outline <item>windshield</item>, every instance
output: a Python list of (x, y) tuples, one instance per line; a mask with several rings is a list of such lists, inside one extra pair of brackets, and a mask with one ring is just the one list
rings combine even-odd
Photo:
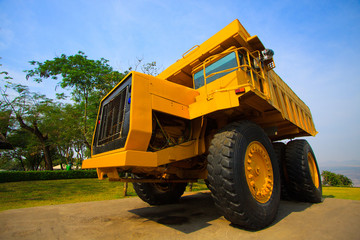
[[(234, 68), (238, 66), (235, 52), (232, 52), (215, 62), (211, 64), (205, 68), (206, 74), (207, 76), (213, 73), (214, 73), (228, 69)], [(204, 86), (204, 72), (202, 68), (201, 70), (195, 73), (194, 76), (194, 83), (195, 89), (197, 89), (203, 86)], [(236, 70), (235, 68), (234, 70), (226, 72), (216, 74), (210, 77), (206, 77), (206, 82), (207, 84), (212, 82), (217, 79), (222, 77)]]

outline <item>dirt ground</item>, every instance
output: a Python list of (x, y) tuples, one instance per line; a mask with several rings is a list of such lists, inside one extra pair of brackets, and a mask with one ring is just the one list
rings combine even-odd
[(333, 199), (325, 199), (323, 203), (316, 204), (282, 201), (280, 207), (276, 221), (266, 229), (259, 231), (247, 231), (233, 226), (217, 213), (209, 192), (203, 192), (181, 197), (181, 201), (177, 204), (154, 207), (149, 206), (138, 198), (131, 198), (116, 200), (47, 206), (22, 209), (8, 210), (0, 213), (0, 240), (21, 239), (47, 239), (82, 240), (99, 239), (103, 240), (112, 239), (190, 239), (194, 240), (199, 239), (278, 239), (317, 239), (360, 239), (359, 229), (360, 223), (360, 201)]

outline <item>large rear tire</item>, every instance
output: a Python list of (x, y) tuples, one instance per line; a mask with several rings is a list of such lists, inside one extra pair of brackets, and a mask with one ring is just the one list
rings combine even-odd
[(285, 160), (286, 146), (287, 145), (282, 142), (275, 142), (274, 144), (273, 142), (273, 147), (276, 154), (278, 160), (280, 173), (281, 191), (281, 199), (286, 200), (290, 200), (290, 198), (287, 189), (287, 182), (288, 182), (287, 178), (288, 178), (286, 170), (286, 164)]
[(289, 193), (292, 198), (299, 201), (309, 202), (314, 203), (318, 203), (322, 201), (322, 188), (321, 179), (318, 166), (316, 160), (315, 156), (311, 147), (306, 140), (295, 140), (288, 143), (286, 147), (286, 169), (288, 177), (288, 182), (287, 184)]
[(158, 205), (169, 204), (178, 202), (181, 197), (186, 189), (187, 183), (133, 183), (134, 190), (137, 194), (143, 201), (148, 203), (151, 205)]
[(209, 185), (215, 204), (224, 216), (227, 219), (234, 224), (249, 229), (259, 230), (265, 227), (272, 223), (276, 216), (280, 199), (280, 182), (278, 162), (270, 140), (261, 128), (252, 122), (244, 121), (243, 122), (233, 123), (227, 126), (216, 134), (211, 142), (208, 158), (208, 177)]

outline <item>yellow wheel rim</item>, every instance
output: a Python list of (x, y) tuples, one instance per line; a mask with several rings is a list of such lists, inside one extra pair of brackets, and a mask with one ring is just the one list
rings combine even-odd
[(262, 203), (266, 203), (270, 199), (272, 194), (274, 181), (273, 174), (273, 170), (270, 158), (268, 153), (264, 146), (259, 142), (255, 141), (251, 142), (247, 148), (245, 158), (245, 174), (248, 186), (252, 195), (258, 202)]
[(316, 188), (319, 188), (319, 177), (315, 160), (310, 151), (307, 156), (309, 168), (312, 180)]

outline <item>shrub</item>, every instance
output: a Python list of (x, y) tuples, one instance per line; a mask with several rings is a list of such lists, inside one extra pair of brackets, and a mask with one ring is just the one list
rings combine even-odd
[(322, 171), (321, 176), (323, 177), (323, 181), (324, 185), (335, 186), (345, 186), (352, 187), (353, 185), (352, 180), (349, 178), (343, 175), (334, 173), (329, 171)]
[(96, 170), (73, 170), (69, 171), (4, 171), (0, 172), (0, 182), (11, 182), (24, 181), (45, 180), (68, 179), (93, 178), (96, 178), (97, 176)]

